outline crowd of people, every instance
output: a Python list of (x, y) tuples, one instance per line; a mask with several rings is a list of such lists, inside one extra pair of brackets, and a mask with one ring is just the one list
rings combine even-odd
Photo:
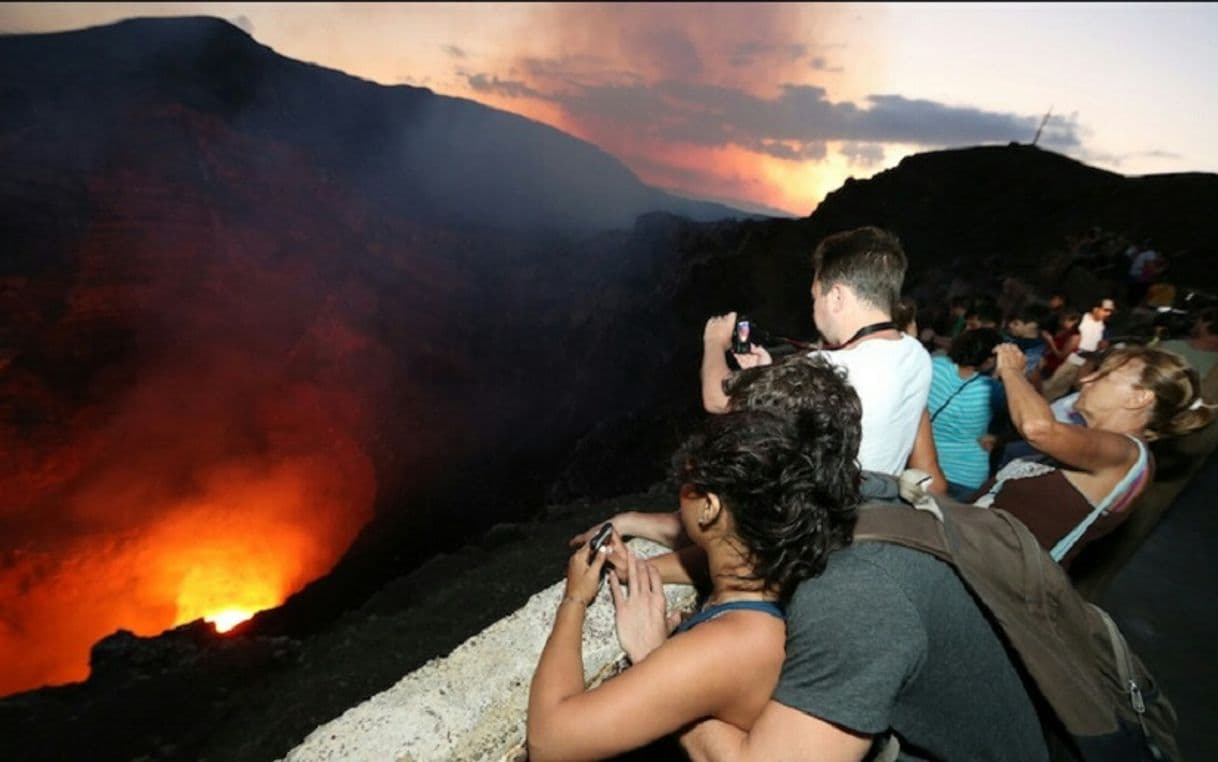
[[(612, 539), (590, 553), (592, 530), (573, 538), (565, 592), (530, 688), (527, 735), (531, 760), (606, 758), (674, 734), (693, 760), (869, 759), (895, 737), (905, 758), (947, 760), (1038, 760), (1050, 758), (1034, 702), (999, 634), (951, 567), (919, 550), (883, 542), (853, 543), (852, 533), (869, 477), (915, 472), (929, 491), (978, 511), (1004, 510), (1022, 522), (1054, 561), (1066, 568), (1084, 547), (1125, 521), (1155, 473), (1149, 443), (1209, 425), (1215, 408), (1203, 398), (1201, 377), (1218, 357), (1213, 310), (1201, 314), (1188, 340), (1117, 343), (1105, 332), (1117, 305), (1112, 295), (1076, 307), (1060, 292), (1043, 299), (961, 298), (920, 328), (917, 302), (901, 295), (907, 263), (900, 241), (885, 230), (867, 227), (828, 236), (813, 251), (811, 294), (819, 348), (775, 360), (764, 346), (733, 353), (734, 312), (707, 319), (700, 376), (706, 423), (674, 456), (677, 511), (630, 511), (611, 517)], [(592, 690), (585, 690), (580, 643), (585, 611), (602, 583), (611, 586), (620, 641), (633, 666)], [(679, 623), (665, 608), (664, 583), (696, 584), (703, 593), (699, 612)], [(631, 536), (659, 541), (673, 552), (643, 561), (624, 542)]]

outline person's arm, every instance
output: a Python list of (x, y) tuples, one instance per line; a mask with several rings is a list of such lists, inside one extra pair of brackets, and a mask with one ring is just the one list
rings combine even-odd
[(569, 697), (582, 693), (584, 689), (584, 675), (582, 657), (582, 632), (587, 608), (595, 598), (599, 585), (601, 569), (605, 566), (607, 551), (605, 546), (589, 560), (589, 552), (581, 546), (571, 557), (568, 564), (566, 589), (556, 612), (554, 625), (540, 656), (530, 689), (528, 722), (531, 735), (534, 716), (542, 716), (546, 708), (562, 703)]
[[(773, 622), (777, 629), (756, 626), (756, 619), (731, 612), (668, 640), (621, 674), (588, 691), (559, 675), (546, 660), (552, 645), (548, 641), (531, 690), (527, 726), (528, 753), (531, 761), (600, 759), (633, 749), (676, 731), (701, 718), (716, 716), (740, 697), (741, 692), (768, 670), (775, 675), (782, 656), (781, 622)], [(562, 633), (575, 643), (566, 642), (566, 651), (579, 658), (579, 631)], [(551, 642), (558, 636), (557, 624)], [(646, 571), (635, 574), (641, 579)]]
[(697, 545), (689, 544), (678, 550), (652, 557), (649, 561), (659, 572), (664, 583), (694, 585), (704, 590), (709, 584), (709, 565), (704, 550)]
[[(624, 537), (639, 537), (674, 549), (686, 546), (690, 542), (681, 522), (677, 511), (665, 512), (626, 511), (616, 514), (605, 521), (613, 524), (615, 530)], [(602, 525), (607, 522), (602, 521), (583, 532), (571, 538), (568, 543), (571, 548), (585, 545)]]
[(1078, 350), (1081, 339), (1081, 334), (1076, 331), (1069, 335), (1062, 350), (1061, 356), (1063, 357), (1068, 356)]
[(1056, 356), (1060, 356), (1058, 348), (1053, 334), (1046, 330), (1041, 330), (1040, 335), (1043, 341), (1045, 342), (1047, 351), (1052, 353)]
[(1113, 468), (1126, 468), (1137, 456), (1136, 448), (1125, 436), (1057, 420), (1048, 401), (1033, 387), (1023, 375), (1025, 360), (1023, 353), (1014, 344), (1000, 344), (993, 349), (997, 360), (996, 375), (1002, 382), (1012, 423), (1021, 436), (1034, 448), (1068, 465), (1086, 472), (1095, 473)]
[[(677, 511), (658, 513), (630, 511), (617, 514), (608, 520), (614, 527), (612, 540), (608, 545), (608, 562), (617, 570), (623, 581), (628, 580), (624, 537), (639, 537), (675, 549), (654, 557), (650, 560), (660, 572), (664, 583), (704, 586), (709, 580), (707, 563), (704, 551), (691, 543)], [(572, 548), (585, 546), (604, 522), (599, 522), (584, 532), (570, 539), (569, 544)]]
[(681, 745), (693, 762), (746, 762), (750, 760), (769, 762), (801, 762), (808, 759), (823, 762), (857, 762), (865, 757), (872, 745), (871, 736), (857, 735), (814, 716), (771, 700), (749, 734), (723, 721), (707, 720), (699, 723), (680, 737)]
[(932, 481), (926, 490), (934, 494), (947, 495), (947, 479), (939, 464), (929, 412), (923, 409), (913, 448), (908, 459), (908, 467), (923, 470), (932, 477)]
[[(729, 399), (723, 388), (723, 384), (730, 376), (732, 371), (728, 366), (725, 353), (732, 347), (732, 335), (735, 328), (736, 312), (730, 312), (725, 315), (711, 317), (704, 326), (703, 345), (703, 355), (700, 373), (701, 386), (704, 409), (711, 414), (722, 414), (728, 411)], [(732, 353), (741, 368), (757, 367), (772, 364), (772, 357), (764, 347), (749, 343), (749, 352), (745, 354)]]
[(725, 353), (731, 346), (731, 336), (735, 326), (736, 312), (730, 312), (725, 315), (711, 317), (705, 325), (703, 339), (703, 354), (700, 373), (702, 396), (704, 408), (708, 413), (717, 414), (728, 412), (729, 399), (723, 388), (723, 383), (730, 375), (731, 371), (727, 364)]
[[(655, 567), (664, 583), (694, 585), (701, 589), (707, 589), (709, 585), (709, 567), (705, 551), (700, 547), (687, 541), (680, 549), (656, 555), (649, 559), (649, 564)], [(622, 582), (631, 581), (631, 572), (630, 559), (635, 556), (629, 549), (621, 535), (615, 529), (608, 544), (608, 553), (607, 560)]]

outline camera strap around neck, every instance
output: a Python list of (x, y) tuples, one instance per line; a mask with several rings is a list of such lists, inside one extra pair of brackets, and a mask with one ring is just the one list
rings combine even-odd
[(838, 350), (846, 347), (869, 335), (887, 330), (897, 330), (896, 324), (891, 321), (885, 321), (867, 325), (860, 328), (851, 338), (844, 342), (834, 345), (829, 345), (822, 347), (822, 349), (833, 350)]

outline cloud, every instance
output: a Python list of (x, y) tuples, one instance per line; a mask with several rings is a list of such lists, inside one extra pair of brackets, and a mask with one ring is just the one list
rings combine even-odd
[(732, 52), (729, 58), (729, 64), (734, 67), (746, 67), (769, 59), (792, 60), (798, 60), (807, 54), (807, 45), (800, 43), (792, 43), (782, 44), (766, 43), (756, 40), (751, 40), (738, 44)]
[(817, 141), (803, 142), (788, 142), (762, 139), (751, 144), (742, 144), (742, 146), (759, 153), (781, 159), (794, 161), (823, 160), (827, 154), (827, 148), (825, 143)]
[(448, 44), (441, 47), (445, 53), (454, 58), (463, 59), (467, 57), (466, 51), (456, 45)]
[(818, 55), (813, 57), (810, 61), (810, 65), (813, 70), (834, 73), (844, 72), (844, 68), (840, 66), (830, 66), (826, 58)]
[(839, 148), (839, 153), (848, 159), (852, 165), (868, 168), (873, 167), (883, 162), (885, 155), (884, 146), (878, 143), (845, 142)]
[[(609, 84), (589, 84), (586, 71), (579, 79), (567, 79), (543, 90), (522, 81), (506, 80), (487, 74), (468, 75), (469, 85), (478, 92), (493, 92), (513, 98), (530, 98), (554, 102), (574, 119), (592, 124), (611, 124), (664, 140), (706, 146), (734, 145), (775, 157), (793, 160), (823, 159), (825, 141), (846, 141), (852, 143), (900, 143), (932, 147), (1030, 140), (1038, 124), (1038, 118), (887, 94), (870, 95), (862, 106), (828, 100), (826, 89), (813, 85), (785, 84), (774, 97), (760, 97), (738, 88), (667, 79), (650, 85), (637, 79)], [(1041, 140), (1059, 149), (1076, 149), (1081, 144), (1075, 119), (1054, 117), (1047, 123)], [(535, 60), (530, 63), (530, 73), (562, 71), (562, 62)], [(851, 153), (861, 161), (874, 154), (855, 149)]]
[(661, 72), (668, 77), (683, 78), (699, 78), (703, 73), (704, 69), (701, 55), (692, 40), (680, 28), (670, 27), (644, 30), (630, 39), (632, 51), (652, 68)]
[(522, 82), (517, 80), (502, 80), (497, 76), (493, 76), (482, 73), (464, 75), (469, 85), (474, 91), (484, 94), (497, 94), (512, 98), (522, 98), (547, 99), (546, 95)]

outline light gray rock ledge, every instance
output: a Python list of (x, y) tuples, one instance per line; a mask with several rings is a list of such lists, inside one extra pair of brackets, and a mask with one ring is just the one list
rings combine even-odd
[[(540, 653), (549, 634), (565, 583), (561, 580), (531, 597), (526, 605), (464, 642), (446, 657), (434, 659), (401, 679), (398, 683), (315, 730), (285, 756), (286, 762), (312, 762), (321, 760), (423, 762), (459, 760), (510, 760), (524, 738), (528, 690)], [(603, 587), (588, 611), (583, 636), (584, 672), (590, 684), (606, 671), (611, 671), (623, 656), (615, 634), (612, 598), (607, 585)], [(669, 607), (687, 608), (693, 604), (694, 589), (687, 586), (666, 586)], [(649, 557), (665, 550), (661, 546), (635, 539), (630, 544), (637, 554)]]

